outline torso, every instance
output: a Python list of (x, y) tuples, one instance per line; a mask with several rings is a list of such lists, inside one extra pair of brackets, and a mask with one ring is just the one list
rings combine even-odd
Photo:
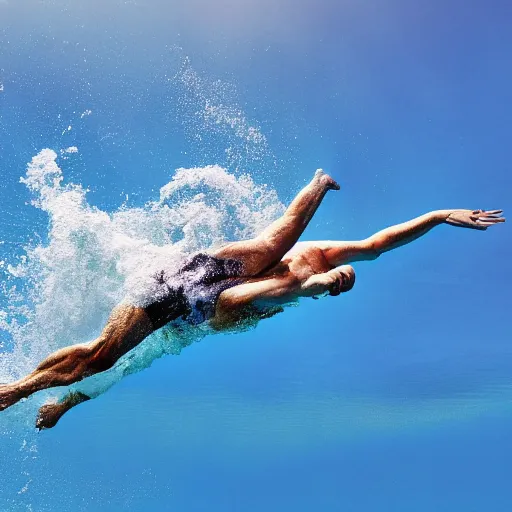
[(297, 299), (301, 293), (301, 285), (312, 275), (324, 273), (332, 268), (321, 251), (313, 247), (309, 248), (301, 248), (299, 243), (296, 248), (291, 251), (275, 266), (261, 275), (254, 278), (244, 280), (244, 282), (226, 290), (221, 293), (216, 305), (215, 314), (210, 320), (210, 325), (217, 330), (228, 330), (247, 321), (252, 321), (269, 317), (283, 311), (283, 305)]
[(302, 284), (313, 275), (325, 272), (331, 268), (327, 262), (321, 250), (305, 244), (297, 244), (277, 265), (253, 278), (242, 278), (237, 268), (225, 267), (233, 260), (224, 260), (203, 254), (196, 255), (174, 275), (167, 276), (162, 273), (154, 277), (162, 291), (157, 299), (143, 307), (156, 330), (169, 322), (180, 319), (192, 325), (206, 323), (215, 330), (228, 330), (272, 316), (283, 310), (283, 305), (295, 301), (301, 294)]

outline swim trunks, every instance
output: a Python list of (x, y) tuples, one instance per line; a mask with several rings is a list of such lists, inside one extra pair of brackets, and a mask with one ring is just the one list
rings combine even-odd
[(217, 301), (222, 291), (237, 285), (244, 281), (240, 277), (243, 272), (243, 266), (241, 262), (231, 259), (222, 259), (203, 253), (199, 253), (194, 256), (175, 273), (169, 274), (163, 271), (153, 276), (162, 292), (158, 299), (144, 308), (155, 330), (174, 320), (181, 319), (190, 324), (197, 325), (206, 321), (214, 316)]

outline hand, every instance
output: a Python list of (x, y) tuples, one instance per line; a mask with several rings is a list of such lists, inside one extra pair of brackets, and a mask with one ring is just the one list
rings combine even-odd
[(333, 271), (333, 270), (323, 273), (314, 275), (307, 279), (307, 280), (302, 286), (302, 296), (311, 296), (315, 299), (327, 293), (332, 296), (340, 295), (341, 291), (341, 285), (340, 278)]
[(505, 218), (502, 215), (502, 210), (493, 210), (489, 211), (481, 210), (452, 210), (446, 219), (447, 223), (455, 226), (481, 230), (485, 230), (490, 226), (499, 223), (505, 222)]

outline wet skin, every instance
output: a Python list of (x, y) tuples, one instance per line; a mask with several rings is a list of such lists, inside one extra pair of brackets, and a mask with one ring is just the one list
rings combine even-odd
[[(222, 292), (216, 305), (215, 315), (209, 322), (217, 330), (231, 328), (255, 312), (254, 306), (262, 303), (278, 305), (297, 297), (317, 297), (321, 295), (336, 295), (351, 289), (355, 281), (355, 271), (348, 263), (355, 261), (372, 260), (384, 253), (416, 240), (434, 227), (443, 224), (479, 230), (484, 230), (493, 225), (504, 222), (501, 210), (437, 210), (378, 232), (366, 239), (354, 241), (339, 241), (297, 242), (328, 190), (336, 190), (340, 187), (325, 173), (318, 170), (313, 179), (296, 197), (284, 214), (255, 239), (229, 244), (213, 254), (220, 258), (232, 258), (242, 262), (245, 270), (245, 281)], [(0, 411), (40, 390), (58, 386), (66, 386), (89, 376), (109, 369), (124, 355), (155, 330), (144, 308), (123, 305), (115, 309), (100, 336), (91, 342), (64, 348), (50, 355), (32, 373), (16, 382), (0, 386)], [(59, 404), (50, 404), (42, 408), (38, 423), (39, 428), (50, 428), (71, 407), (89, 398), (74, 394)]]

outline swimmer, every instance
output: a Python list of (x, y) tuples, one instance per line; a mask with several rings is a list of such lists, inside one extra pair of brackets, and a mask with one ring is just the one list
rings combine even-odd
[[(38, 391), (54, 387), (70, 385), (92, 375), (109, 370), (122, 357), (155, 331), (170, 322), (186, 322), (194, 326), (207, 322), (214, 331), (230, 330), (250, 319), (262, 319), (283, 311), (282, 305), (298, 297), (336, 296), (351, 290), (355, 282), (355, 271), (348, 263), (365, 260), (373, 260), (386, 252), (411, 242), (441, 224), (484, 230), (493, 225), (504, 221), (501, 210), (440, 210), (427, 213), (410, 221), (387, 228), (365, 239), (357, 241), (335, 241), (297, 242), (329, 190), (339, 190), (339, 184), (319, 169), (310, 183), (297, 195), (283, 215), (254, 239), (230, 243), (215, 251), (197, 254), (171, 275), (162, 272), (154, 277), (160, 294), (143, 308), (124, 303), (115, 308), (99, 337), (91, 342), (67, 347), (50, 355), (29, 375), (16, 382), (0, 386), (0, 412)], [(41, 429), (53, 427), (66, 411), (91, 397), (79, 392), (72, 392), (61, 403), (44, 405), (40, 410), (36, 426)]]

